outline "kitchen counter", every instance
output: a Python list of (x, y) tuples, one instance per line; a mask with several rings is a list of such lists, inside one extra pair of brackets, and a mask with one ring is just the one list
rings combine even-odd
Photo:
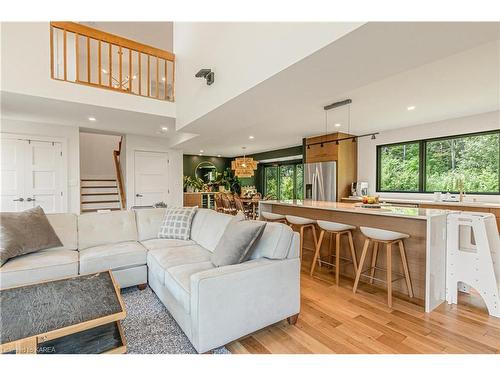
[[(492, 208), (500, 208), (500, 203), (490, 202), (475, 202), (465, 201), (461, 202), (457, 201), (445, 201), (423, 200), (415, 199), (393, 198), (381, 197), (378, 199), (382, 202), (393, 203), (409, 204), (428, 205), (437, 205), (445, 207), (447, 206), (460, 207)], [(348, 198), (342, 198), (342, 201), (349, 202), (357, 202), (361, 201), (361, 197), (350, 197)]]
[[(359, 260), (366, 237), (360, 232), (359, 227), (364, 226), (400, 232), (410, 235), (404, 241), (415, 297), (409, 300), (414, 303), (425, 306), (425, 311), (430, 312), (445, 300), (446, 227), (448, 210), (428, 208), (389, 206), (377, 209), (360, 207), (353, 203), (304, 200), (270, 200), (259, 202), (259, 212), (270, 212), (285, 215), (293, 215), (318, 220), (337, 222), (352, 225), (356, 227), (352, 232), (355, 250)], [(305, 231), (304, 236), (304, 249), (302, 261), (303, 271), (310, 269), (315, 246), (311, 231)], [(320, 249), (321, 258), (326, 259), (332, 256), (332, 243), (327, 233)], [(393, 291), (402, 295), (407, 295), (405, 280), (396, 280), (393, 284)], [(393, 272), (403, 272), (398, 252), (394, 251), (392, 258)], [(354, 274), (351, 265), (345, 264), (340, 267), (342, 277), (354, 279)], [(384, 250), (379, 254), (377, 266), (385, 269), (386, 254)], [(348, 257), (348, 244), (343, 237), (341, 244), (341, 256)], [(377, 276), (385, 278), (385, 273), (377, 271)], [(381, 287), (386, 285), (375, 280), (375, 284)]]
[(365, 208), (357, 206), (353, 203), (319, 201), (305, 200), (271, 200), (262, 202), (268, 205), (290, 206), (316, 209), (333, 211), (337, 211), (373, 215), (377, 215), (395, 217), (399, 217), (415, 219), (426, 220), (430, 217), (446, 215), (446, 210), (418, 208), (397, 206), (387, 206), (380, 208)]

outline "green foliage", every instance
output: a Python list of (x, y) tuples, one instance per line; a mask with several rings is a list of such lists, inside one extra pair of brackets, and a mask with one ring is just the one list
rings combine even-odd
[(499, 134), (487, 134), (453, 139), (432, 141), (426, 143), (426, 186), (428, 191), (457, 191), (457, 180), (463, 179), (465, 192), (499, 192)]
[(219, 186), (224, 186), (225, 190), (237, 193), (237, 194), (241, 194), (241, 182), (239, 178), (235, 176), (230, 168), (226, 168), (222, 173), (217, 173), (217, 176), (214, 185)]
[[(450, 139), (428, 141), (424, 142), (425, 152), (425, 184), (427, 192), (439, 191), (443, 192), (450, 191), (459, 191), (458, 182), (463, 181), (465, 192), (486, 193), (496, 193), (500, 191), (499, 180), (499, 133), (491, 134), (473, 135)], [(380, 187), (382, 191), (419, 191), (419, 143), (408, 143), (382, 147), (380, 157)]]
[(184, 179), (184, 183), (183, 185), (185, 190), (187, 190), (188, 187), (191, 187), (196, 190), (200, 190), (202, 188), (203, 184), (203, 180), (200, 178), (192, 176), (184, 176), (183, 181)]
[(382, 191), (418, 191), (419, 183), (419, 143), (408, 143), (406, 144), (392, 145), (382, 147), (381, 154), (381, 181), (380, 186)]
[(302, 199), (303, 195), (303, 164), (285, 164), (278, 166), (268, 166), (264, 168), (265, 188), (265, 195), (271, 195), (283, 200), (292, 199)]

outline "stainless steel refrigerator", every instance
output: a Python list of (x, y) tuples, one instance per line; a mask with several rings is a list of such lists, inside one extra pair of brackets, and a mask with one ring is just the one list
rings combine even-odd
[(336, 182), (336, 161), (331, 162), (311, 163), (304, 163), (304, 198), (320, 201), (337, 201)]

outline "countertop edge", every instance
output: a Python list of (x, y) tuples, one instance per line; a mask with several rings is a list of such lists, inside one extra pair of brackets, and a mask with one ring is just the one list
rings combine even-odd
[[(263, 204), (276, 205), (309, 209), (316, 209), (330, 211), (346, 212), (356, 214), (362, 214), (392, 217), (407, 219), (422, 220), (427, 220), (435, 217), (444, 216), (453, 211), (454, 210), (448, 210), (426, 209), (424, 210), (436, 211), (429, 215), (414, 215), (414, 216), (384, 211), (380, 211), (380, 209), (359, 208), (335, 207), (325, 207), (305, 205), (288, 202), (272, 201), (260, 201), (259, 204)], [(337, 203), (336, 201), (331, 203)]]

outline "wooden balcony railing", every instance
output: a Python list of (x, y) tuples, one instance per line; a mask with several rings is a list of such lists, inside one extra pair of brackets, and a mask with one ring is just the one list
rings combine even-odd
[(174, 101), (175, 66), (175, 57), (173, 53), (140, 43), (77, 23), (71, 22), (50, 22), (51, 71), (51, 78), (91, 86), (168, 101)]

